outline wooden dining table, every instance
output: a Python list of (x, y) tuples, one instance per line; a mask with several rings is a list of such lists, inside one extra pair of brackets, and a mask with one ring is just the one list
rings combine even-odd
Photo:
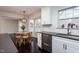
[(25, 44), (24, 45), (28, 43), (31, 43), (32, 37), (32, 32), (18, 32), (14, 33), (16, 45), (18, 45), (19, 48), (21, 45), (21, 44)]

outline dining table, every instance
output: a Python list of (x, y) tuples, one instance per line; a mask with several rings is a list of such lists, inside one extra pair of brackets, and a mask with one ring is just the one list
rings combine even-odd
[(23, 43), (24, 45), (29, 43), (30, 44), (32, 40), (32, 32), (16, 32), (15, 34), (14, 32), (15, 40), (16, 44), (15, 42), (16, 46), (20, 47)]

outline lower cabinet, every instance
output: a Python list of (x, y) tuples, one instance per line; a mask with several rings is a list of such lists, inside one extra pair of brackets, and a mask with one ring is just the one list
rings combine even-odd
[(69, 53), (79, 53), (79, 42), (70, 40), (67, 44), (67, 48), (66, 52)]
[(60, 37), (52, 36), (52, 52), (55, 53), (79, 53), (79, 42), (74, 40), (69, 39)]
[(63, 47), (64, 40), (63, 42), (62, 39), (59, 37), (57, 37), (53, 36), (52, 39), (52, 52), (57, 53), (61, 53), (65, 52), (64, 48)]

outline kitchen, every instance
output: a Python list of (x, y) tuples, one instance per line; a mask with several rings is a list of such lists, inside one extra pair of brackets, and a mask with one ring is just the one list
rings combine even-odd
[[(8, 6), (4, 7), (5, 6), (1, 7), (0, 8), (1, 13), (0, 16), (1, 14), (0, 20), (1, 18), (0, 23), (0, 29), (1, 27), (0, 32), (1, 34), (12, 34), (18, 32), (32, 32), (32, 38), (37, 40), (37, 42), (35, 41), (37, 43), (33, 44), (36, 46), (37, 44), (38, 49), (44, 53), (46, 52), (47, 53), (79, 53), (79, 32), (78, 34), (79, 30), (78, 31), (79, 27), (79, 15), (78, 17), (79, 13), (79, 7), (77, 6), (23, 6), (25, 7), (21, 6), (9, 7), (10, 6), (6, 7)], [(27, 20), (26, 19), (27, 23), (23, 23), (25, 24), (25, 30), (24, 30), (20, 27), (24, 24), (22, 24), (23, 22), (21, 21), (22, 17), (24, 17), (25, 16)], [(14, 53), (16, 52), (17, 48), (16, 50), (16, 47), (13, 48), (12, 46), (15, 46), (12, 42), (11, 44), (12, 41), (10, 40), (6, 43), (7, 47), (9, 45), (7, 45), (9, 41), (10, 41), (11, 46), (12, 45), (11, 48), (12, 49), (15, 49), (13, 50), (10, 51), (13, 51), (12, 53)], [(0, 52), (4, 52), (4, 53), (6, 52), (2, 49), (1, 51), (0, 49)], [(36, 47), (33, 47), (33, 50), (36, 50)], [(4, 37), (1, 36), (1, 38), (5, 39), (4, 38)], [(25, 13), (24, 15), (22, 12), (22, 11)], [(5, 45), (4, 39), (2, 42), (4, 42)], [(8, 48), (4, 46), (4, 47), (8, 49)], [(4, 36), (8, 37), (6, 35)], [(1, 49), (3, 47), (2, 45)], [(20, 20), (15, 20), (18, 19)], [(31, 52), (34, 53), (36, 52)], [(6, 11), (6, 15), (5, 13)], [(14, 51), (14, 50), (16, 51), (14, 52)], [(8, 50), (7, 52), (9, 52)]]
[[(42, 25), (43, 28), (41, 33), (40, 31), (38, 34), (38, 46), (43, 49), (50, 52), (55, 53), (78, 53), (79, 51), (79, 41), (78, 43), (79, 39), (79, 38), (78, 34), (79, 36), (78, 31), (79, 31), (78, 28), (78, 20), (79, 22), (78, 17), (78, 7), (75, 6), (71, 7), (67, 6), (69, 7), (65, 6), (66, 7), (62, 6), (55, 6), (57, 7), (53, 6), (55, 7), (47, 7), (43, 9), (42, 8), (42, 12), (41, 15), (42, 13), (41, 18), (42, 23), (43, 27)], [(45, 19), (47, 20), (44, 20)]]

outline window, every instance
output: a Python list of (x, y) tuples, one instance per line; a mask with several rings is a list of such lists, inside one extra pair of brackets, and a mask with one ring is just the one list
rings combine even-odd
[(24, 30), (21, 29), (22, 24), (23, 25), (21, 21), (19, 21), (18, 26), (19, 24), (19, 29), (18, 29), (20, 32)]
[(35, 26), (36, 32), (42, 31), (41, 30), (41, 19), (36, 19), (35, 22)]
[(41, 19), (30, 19), (29, 24), (29, 31), (33, 31), (32, 32), (34, 31), (37, 32), (41, 31)]
[(35, 22), (35, 26), (40, 26), (41, 24), (41, 20), (40, 19), (36, 19)]
[(79, 17), (79, 7), (75, 7), (74, 10), (74, 17)]
[(73, 16), (73, 9), (69, 9), (65, 10), (66, 14), (65, 12), (66, 17), (64, 18), (72, 18)]
[(78, 25), (79, 21), (79, 7), (72, 7), (64, 9), (58, 11), (58, 17), (59, 15), (58, 20), (58, 28), (64, 28), (62, 27), (67, 28), (67, 26), (70, 22), (71, 23), (75, 24), (75, 26), (78, 26), (74, 28), (78, 28), (77, 27), (79, 28), (79, 23)]
[(59, 19), (64, 19), (65, 17), (65, 11), (60, 11), (59, 14)]
[(29, 26), (33, 27), (34, 25), (34, 20), (32, 19), (30, 19), (29, 24)]

